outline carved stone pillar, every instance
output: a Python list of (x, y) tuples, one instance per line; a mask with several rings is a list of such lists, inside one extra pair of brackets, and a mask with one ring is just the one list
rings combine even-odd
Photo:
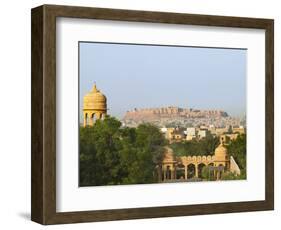
[(84, 115), (83, 124), (84, 127), (88, 126), (87, 125), (87, 119), (86, 115)]
[(220, 173), (217, 169), (216, 174), (217, 174), (216, 177), (217, 180), (220, 180)]
[(171, 178), (172, 180), (175, 179), (175, 169), (173, 168), (171, 168)]
[(185, 165), (185, 180), (187, 180), (187, 165)]

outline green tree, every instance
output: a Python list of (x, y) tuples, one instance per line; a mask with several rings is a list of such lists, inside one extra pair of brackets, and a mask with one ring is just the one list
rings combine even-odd
[(136, 137), (135, 142), (133, 146), (133, 150), (130, 154), (130, 160), (126, 161), (131, 163), (128, 167), (128, 177), (124, 179), (126, 183), (150, 183), (155, 182), (155, 178), (153, 172), (155, 172), (155, 167), (162, 161), (163, 157), (165, 140), (162, 134), (160, 133), (158, 128), (152, 125), (148, 124), (140, 124), (136, 130)]
[(94, 126), (90, 127), (80, 127), (80, 140), (79, 144), (80, 150), (80, 185), (83, 186), (91, 185), (110, 184), (117, 184), (120, 180), (120, 175), (118, 146), (120, 146), (119, 142), (120, 142), (119, 130), (121, 123), (115, 119), (107, 117), (103, 121), (97, 120)]
[(214, 170), (209, 166), (204, 166), (202, 170), (202, 172), (201, 176), (203, 180), (211, 181), (215, 180), (214, 174)]
[(246, 171), (244, 168), (242, 171), (241, 169), (241, 174), (239, 175), (233, 174), (235, 173), (228, 172), (224, 172), (222, 175), (222, 180), (239, 180), (246, 179)]
[(246, 135), (244, 134), (240, 135), (239, 135), (236, 140), (234, 140), (227, 146), (229, 154), (233, 156), (238, 165), (241, 170), (246, 169)]
[(217, 147), (219, 143), (219, 139), (216, 137), (211, 136), (213, 135), (209, 135), (205, 138), (200, 140), (196, 140), (180, 142), (176, 142), (171, 144), (170, 146), (173, 150), (176, 155), (181, 156), (190, 156), (205, 155), (209, 154), (214, 153), (215, 148)]
[(156, 166), (160, 163), (163, 157), (164, 148), (163, 147), (166, 143), (164, 138), (157, 127), (149, 124), (143, 124), (136, 128), (121, 127), (121, 123), (114, 118), (107, 116), (103, 121), (98, 119), (92, 127), (80, 127), (80, 186), (86, 186), (97, 185), (120, 184), (151, 183), (156, 181), (154, 174)]

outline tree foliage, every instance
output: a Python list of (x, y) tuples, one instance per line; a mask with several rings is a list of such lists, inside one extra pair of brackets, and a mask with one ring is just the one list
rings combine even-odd
[(239, 135), (236, 140), (234, 140), (227, 146), (229, 154), (232, 155), (238, 165), (240, 169), (245, 170), (246, 168), (246, 135), (244, 134), (240, 135)]
[(213, 181), (215, 180), (214, 171), (215, 170), (211, 170), (210, 166), (204, 166), (202, 170), (201, 177), (203, 180)]
[(114, 118), (107, 116), (103, 121), (98, 119), (92, 127), (80, 127), (80, 169), (80, 186), (108, 185), (125, 184), (148, 183), (157, 182), (154, 174), (156, 166), (162, 161), (164, 150), (165, 140), (158, 128), (149, 124), (143, 124), (135, 128), (121, 127), (121, 123)]
[(213, 135), (208, 135), (207, 137), (201, 140), (196, 140), (180, 142), (176, 142), (171, 144), (170, 146), (173, 150), (176, 155), (181, 156), (197, 156), (203, 155), (212, 154), (219, 143), (219, 139), (216, 137), (211, 136)]
[(242, 168), (241, 173), (240, 175), (235, 175), (237, 174), (229, 172), (225, 172), (222, 174), (222, 178), (220, 179), (225, 180), (239, 180), (246, 179), (246, 171), (247, 170), (243, 169)]

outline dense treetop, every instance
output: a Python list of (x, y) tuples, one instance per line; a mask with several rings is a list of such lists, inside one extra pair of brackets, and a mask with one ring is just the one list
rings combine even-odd
[(201, 140), (196, 140), (180, 142), (176, 142), (171, 144), (170, 146), (173, 150), (176, 155), (179, 156), (196, 156), (209, 155), (213, 155), (216, 147), (217, 147), (219, 143), (219, 139), (216, 137), (211, 136), (213, 135), (208, 135), (207, 137)]
[(167, 143), (157, 127), (147, 124), (140, 125), (136, 128), (121, 127), (121, 123), (114, 118), (108, 116), (103, 121), (98, 119), (92, 127), (80, 127), (80, 186), (107, 185), (128, 184), (152, 183), (157, 181), (155, 174), (156, 166), (162, 161), (164, 150), (163, 146)]

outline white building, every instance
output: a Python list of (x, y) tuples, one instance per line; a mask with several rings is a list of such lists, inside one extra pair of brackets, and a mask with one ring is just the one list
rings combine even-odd
[(205, 138), (206, 138), (209, 133), (209, 130), (205, 129), (201, 129), (197, 132), (199, 133), (197, 134), (200, 139)]
[(196, 138), (196, 128), (192, 127), (188, 127), (190, 128), (187, 128), (185, 132), (186, 136), (186, 140), (194, 140), (192, 139)]
[(159, 130), (163, 133), (166, 133), (167, 132), (167, 128), (166, 127), (163, 127)]
[(196, 128), (192, 127), (190, 127), (186, 129), (186, 135), (193, 136), (195, 137), (196, 135)]

